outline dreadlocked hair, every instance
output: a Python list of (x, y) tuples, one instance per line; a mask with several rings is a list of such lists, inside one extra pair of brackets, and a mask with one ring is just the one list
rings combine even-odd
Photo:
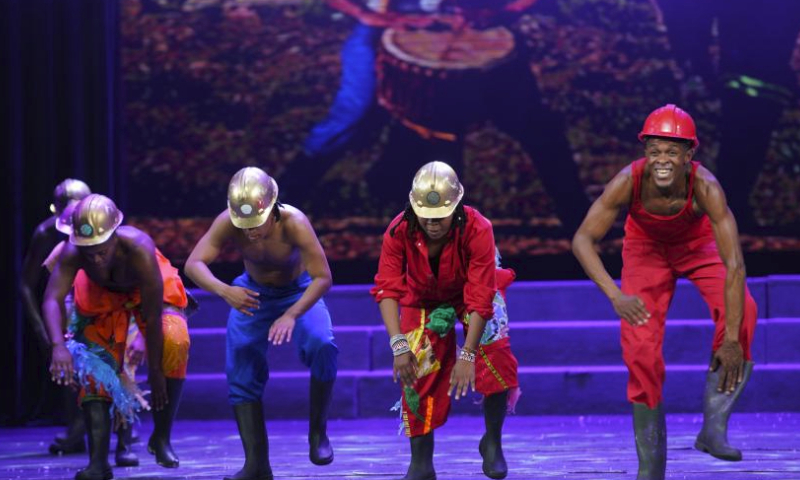
[(276, 200), (272, 210), (272, 214), (274, 217), (276, 221), (280, 221), (281, 217), (280, 209), (283, 208), (283, 204), (278, 200)]
[[(417, 217), (410, 203), (407, 203), (401, 219), (391, 228), (389, 233), (391, 237), (394, 237), (395, 230), (404, 222), (407, 222), (409, 226), (407, 232), (407, 236), (410, 237), (419, 229), (419, 224), (417, 220)], [(454, 211), (453, 226), (459, 229), (463, 233), (466, 223), (466, 214), (464, 208), (463, 203), (459, 202)]]

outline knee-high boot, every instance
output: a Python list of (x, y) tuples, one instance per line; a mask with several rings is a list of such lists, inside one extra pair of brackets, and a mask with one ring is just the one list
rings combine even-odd
[(110, 404), (105, 401), (94, 400), (85, 402), (82, 405), (85, 423), (88, 432), (90, 461), (88, 466), (76, 473), (75, 480), (109, 480), (113, 478), (113, 472), (108, 460), (111, 430), (111, 419), (109, 410)]
[(157, 464), (166, 468), (177, 468), (179, 465), (179, 459), (172, 449), (171, 442), (171, 432), (174, 420), (180, 401), (184, 379), (180, 379), (166, 378), (166, 384), (168, 400), (168, 404), (160, 411), (153, 410), (154, 430), (148, 442), (148, 452), (155, 455)]
[(139, 465), (139, 461), (138, 457), (132, 448), (132, 424), (127, 424), (127, 425), (119, 427), (117, 431), (117, 445), (115, 453), (115, 464), (119, 467), (130, 467)]
[(502, 429), (506, 415), (507, 409), (508, 391), (487, 396), (484, 400), (483, 405), (486, 431), (482, 438), (479, 445), (479, 451), (483, 459), (482, 470), (487, 477), (494, 479), (502, 479), (507, 476), (508, 470), (502, 447)]
[(406, 476), (401, 480), (436, 480), (436, 476), (433, 464), (434, 438), (433, 431), (425, 435), (410, 438), (411, 454), (411, 461)]
[(309, 443), (309, 455), (311, 462), (317, 465), (326, 465), (333, 462), (334, 454), (327, 435), (327, 423), (334, 381), (324, 382), (311, 377), (310, 386), (310, 408), (309, 431), (308, 439)]
[(245, 454), (245, 464), (241, 470), (232, 476), (223, 478), (225, 480), (272, 480), (273, 476), (269, 462), (269, 451), (266, 427), (264, 421), (262, 402), (251, 402), (234, 405), (234, 411), (240, 436)]
[(635, 440), (639, 464), (637, 480), (664, 480), (666, 468), (666, 425), (664, 412), (661, 404), (652, 410), (643, 404), (634, 403), (633, 408)]
[(703, 427), (696, 440), (695, 445), (696, 449), (723, 460), (732, 461), (740, 461), (742, 457), (741, 451), (729, 445), (727, 437), (728, 421), (735, 404), (746, 385), (752, 373), (754, 362), (746, 361), (743, 381), (737, 385), (732, 394), (717, 391), (717, 386), (719, 382), (719, 370), (707, 373), (704, 397), (704, 418)]
[(64, 434), (60, 434), (56, 436), (53, 442), (49, 447), (49, 452), (54, 455), (61, 454), (81, 453), (86, 451), (86, 444), (85, 439), (86, 431), (85, 422), (78, 405), (77, 392), (71, 387), (66, 386), (58, 388), (63, 396), (63, 402), (67, 420), (67, 430)]

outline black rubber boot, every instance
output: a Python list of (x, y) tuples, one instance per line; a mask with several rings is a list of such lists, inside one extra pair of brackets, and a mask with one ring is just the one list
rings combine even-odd
[(652, 410), (643, 404), (634, 404), (633, 407), (635, 439), (639, 464), (637, 480), (664, 480), (666, 468), (666, 427), (665, 416), (661, 404)]
[(133, 453), (131, 435), (132, 437), (132, 425), (128, 424), (128, 425), (119, 427), (117, 431), (117, 445), (115, 455), (115, 463), (117, 467), (131, 467), (139, 465), (139, 458), (134, 451)]
[(507, 465), (502, 448), (502, 429), (507, 410), (508, 391), (488, 396), (484, 399), (483, 406), (486, 429), (486, 431), (480, 441), (479, 447), (479, 451), (483, 459), (482, 468), (484, 474), (488, 477), (494, 479), (502, 479), (506, 477), (508, 473)]
[(433, 431), (425, 435), (410, 438), (411, 454), (411, 461), (406, 476), (401, 480), (436, 480), (436, 475), (433, 464), (434, 438)]
[(172, 449), (171, 442), (171, 432), (174, 420), (180, 401), (184, 379), (180, 379), (166, 378), (166, 384), (168, 399), (168, 404), (160, 411), (153, 411), (154, 431), (149, 439), (147, 449), (149, 453), (155, 455), (157, 464), (166, 468), (177, 468), (179, 465), (179, 459)]
[(309, 429), (308, 439), (309, 443), (309, 458), (312, 463), (319, 466), (330, 464), (334, 458), (334, 454), (327, 435), (327, 422), (334, 381), (324, 382), (311, 377), (310, 386), (310, 406)]
[(245, 454), (245, 463), (242, 469), (234, 475), (229, 477), (224, 477), (224, 480), (272, 480), (273, 476), (269, 462), (269, 451), (266, 427), (264, 421), (263, 408), (260, 401), (234, 405), (234, 411), (240, 436)]
[(108, 460), (111, 430), (111, 420), (108, 401), (86, 401), (82, 405), (85, 423), (88, 431), (90, 461), (88, 466), (76, 473), (75, 480), (109, 480), (113, 478), (113, 472)]
[(729, 418), (736, 402), (751, 376), (754, 362), (746, 361), (743, 381), (737, 385), (733, 393), (727, 394), (717, 391), (719, 380), (719, 370), (707, 374), (704, 398), (704, 421), (702, 431), (698, 434), (695, 444), (695, 449), (709, 454), (718, 459), (730, 461), (740, 461), (742, 457), (741, 451), (728, 445), (727, 432)]
[(85, 439), (86, 431), (84, 419), (78, 406), (77, 392), (70, 387), (61, 387), (68, 427), (66, 433), (57, 435), (52, 443), (49, 447), (49, 453), (56, 455), (65, 454), (82, 453), (86, 451), (86, 444)]

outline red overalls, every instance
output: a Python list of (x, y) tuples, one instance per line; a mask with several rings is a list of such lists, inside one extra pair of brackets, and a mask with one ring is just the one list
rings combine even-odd
[[(641, 187), (645, 158), (632, 163), (633, 193), (629, 213), (626, 221), (623, 247), (622, 292), (628, 295), (635, 295), (642, 299), (651, 316), (646, 325), (635, 327), (622, 320), (621, 325), (621, 342), (624, 360), (629, 370), (627, 393), (630, 402), (646, 404), (650, 408), (655, 408), (661, 401), (665, 370), (662, 348), (667, 310), (673, 297), (677, 278), (686, 277), (697, 287), (708, 306), (715, 325), (715, 330), (712, 351), (716, 351), (723, 342), (725, 329), (725, 307), (724, 296), (726, 269), (719, 255), (710, 222), (706, 215), (698, 217), (692, 207), (693, 189), (698, 163), (693, 161), (689, 182), (688, 201), (680, 212), (671, 216), (663, 216), (647, 213), (641, 201)], [(756, 323), (757, 306), (745, 285), (745, 302), (739, 339), (747, 361), (751, 359), (750, 347)]]

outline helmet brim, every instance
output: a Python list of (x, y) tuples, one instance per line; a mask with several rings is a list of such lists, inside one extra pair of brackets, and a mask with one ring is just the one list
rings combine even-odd
[(123, 214), (119, 211), (119, 217), (114, 226), (107, 231), (100, 235), (88, 237), (84, 237), (77, 235), (75, 229), (71, 227), (71, 232), (69, 238), (70, 243), (76, 246), (83, 247), (93, 246), (101, 244), (107, 241), (121, 224), (123, 220)]

